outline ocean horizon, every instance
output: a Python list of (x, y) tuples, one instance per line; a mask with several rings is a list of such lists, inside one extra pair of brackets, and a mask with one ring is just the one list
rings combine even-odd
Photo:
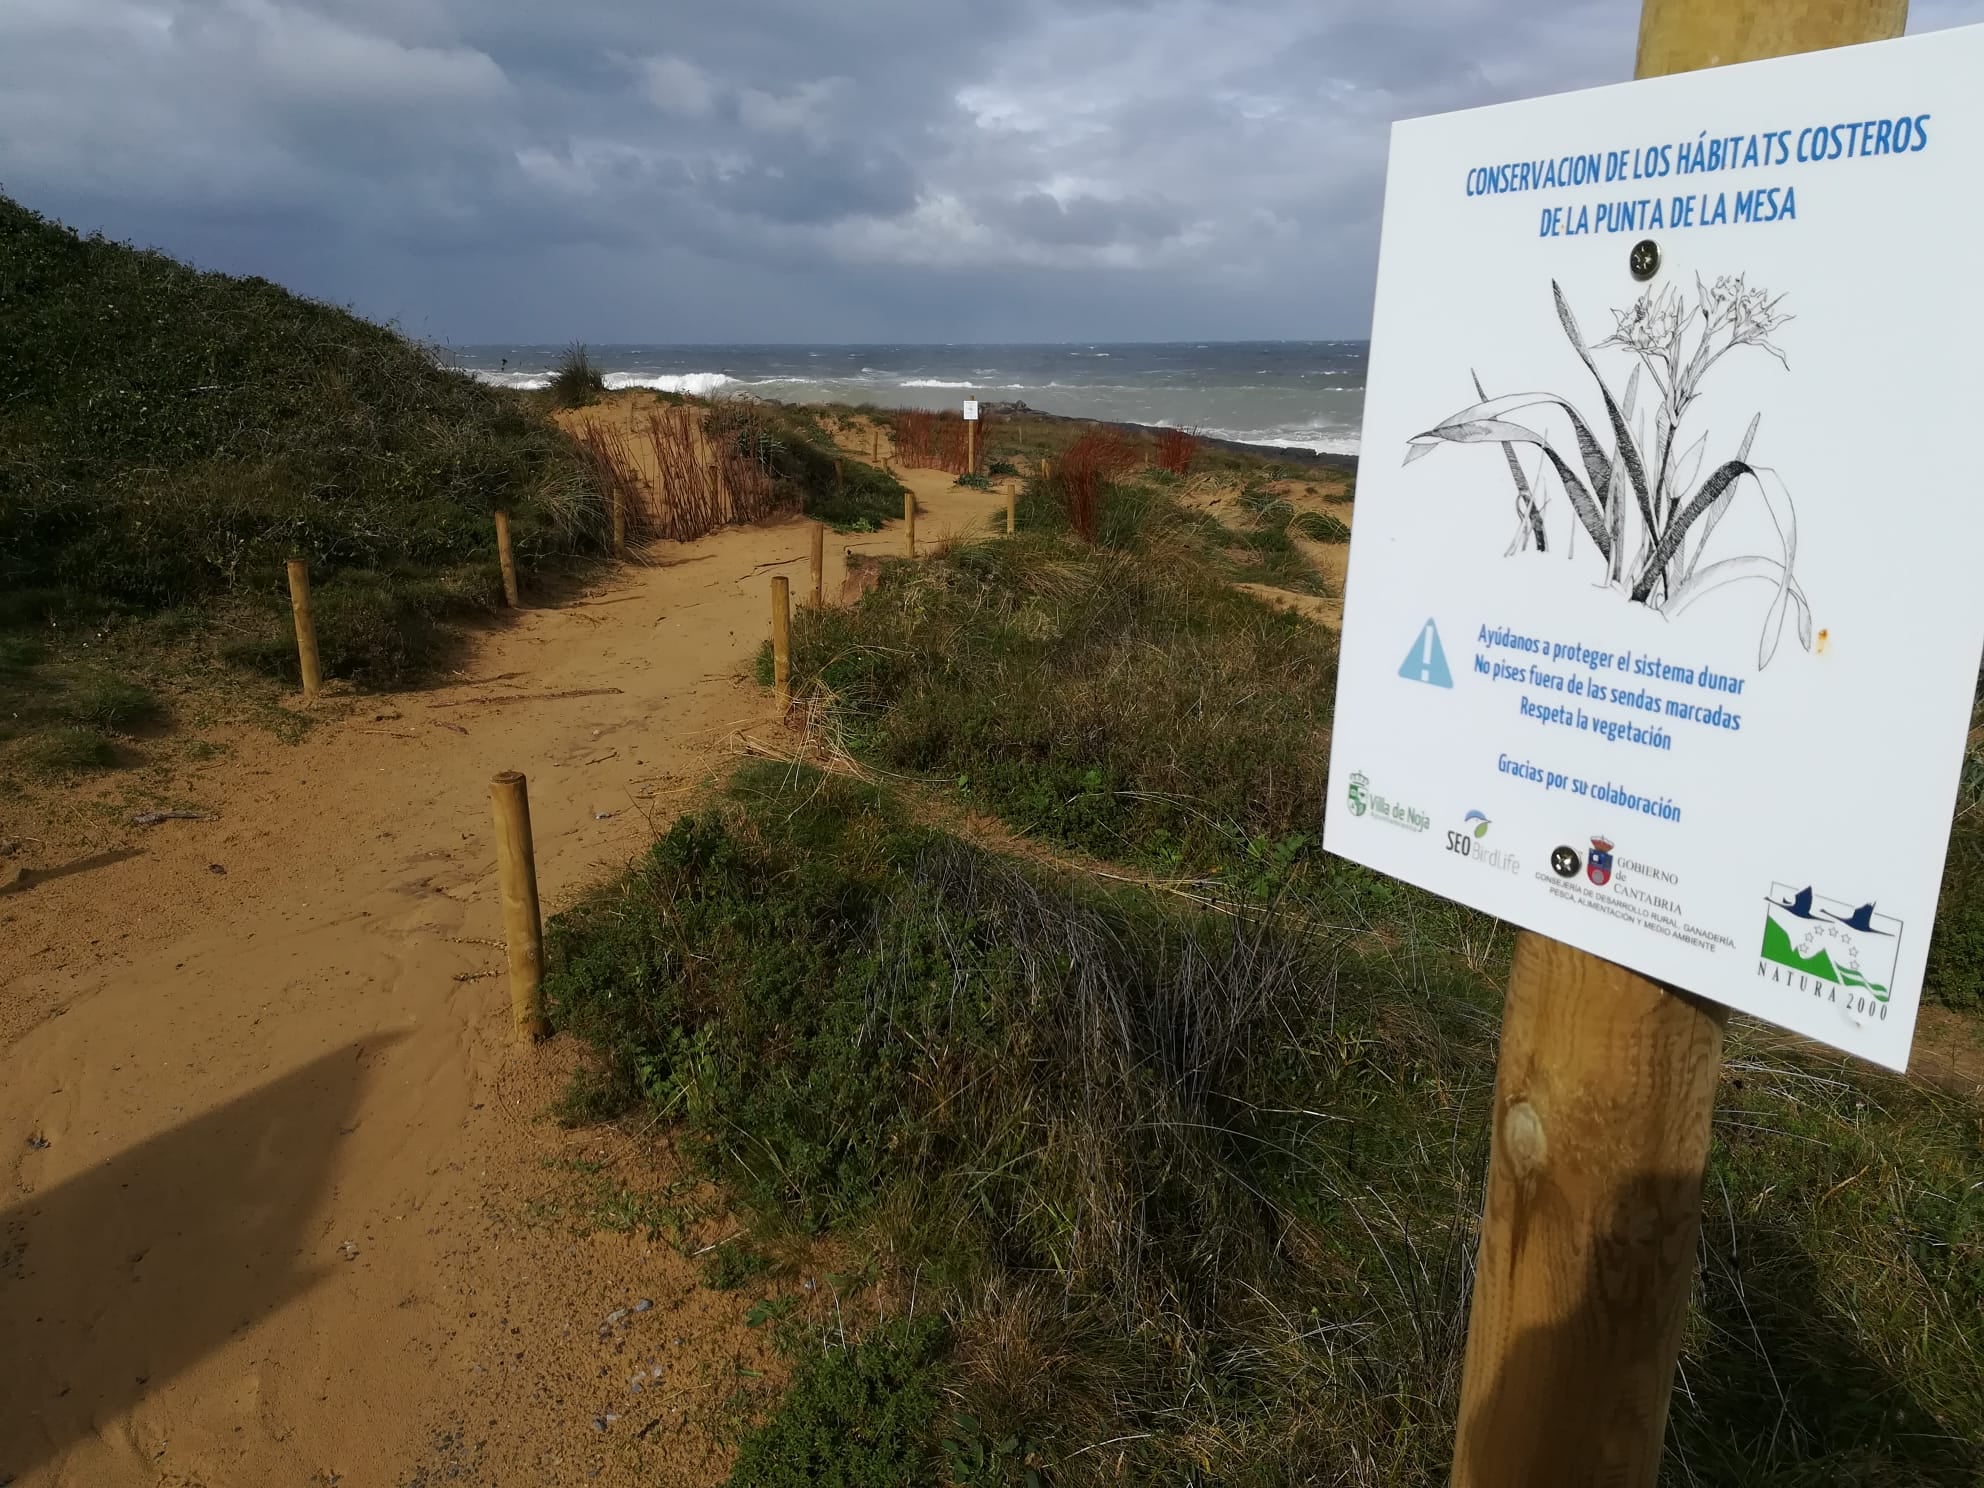
[[(935, 409), (953, 407), (970, 394), (992, 402), (1021, 402), (1040, 412), (1194, 430), (1219, 439), (1353, 456), (1359, 449), (1368, 341), (1328, 341), (997, 344), (694, 345), (630, 344), (588, 346), (589, 354), (613, 389), (636, 387), (710, 397), (745, 394), (788, 402), (833, 402)], [(542, 344), (491, 344), (445, 348), (446, 362), (488, 383), (522, 389), (543, 388), (568, 348)]]

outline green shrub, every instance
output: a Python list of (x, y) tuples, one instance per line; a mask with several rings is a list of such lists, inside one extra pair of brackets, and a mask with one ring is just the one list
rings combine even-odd
[(957, 486), (978, 490), (989, 490), (993, 487), (990, 476), (967, 472), (957, 477), (955, 482)]
[(988, 462), (987, 471), (988, 475), (995, 478), (1006, 477), (1017, 477), (1018, 469), (1012, 461), (1005, 459), (993, 459)]
[(763, 1252), (745, 1243), (732, 1243), (719, 1246), (702, 1267), (702, 1277), (705, 1285), (717, 1290), (732, 1291), (739, 1290), (772, 1270), (772, 1260)]
[(745, 1438), (728, 1481), (729, 1488), (934, 1488), (936, 1464), (931, 1431), (941, 1406), (936, 1370), (946, 1337), (941, 1321), (927, 1316), (915, 1320), (897, 1319), (879, 1325), (853, 1345), (827, 1345), (803, 1363), (771, 1418)]
[(74, 686), (62, 709), (78, 722), (102, 732), (124, 733), (157, 719), (163, 712), (163, 704), (149, 688), (127, 679), (96, 673)]
[(97, 729), (84, 726), (71, 726), (47, 729), (31, 734), (16, 747), (17, 757), (33, 772), (52, 777), (66, 777), (110, 767), (117, 763), (114, 743)]

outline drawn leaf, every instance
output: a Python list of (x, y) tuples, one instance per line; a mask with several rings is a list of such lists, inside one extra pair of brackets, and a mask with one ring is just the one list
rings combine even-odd
[(1693, 487), (1705, 451), (1707, 436), (1705, 431), (1680, 457), (1675, 463), (1671, 485), (1676, 489), (1683, 490)]
[(1718, 467), (1703, 484), (1695, 496), (1662, 534), (1649, 563), (1634, 586), (1631, 597), (1636, 602), (1645, 602), (1657, 575), (1680, 544), (1688, 529), (1741, 477), (1756, 473), (1741, 460), (1730, 460)]
[[(1702, 534), (1695, 550), (1695, 563), (1698, 563), (1710, 537), (1733, 500), (1734, 490), (1732, 485), (1709, 510), (1704, 517)], [(1752, 418), (1735, 458), (1747, 464), (1760, 423), (1761, 413)]]
[[(1521, 467), (1513, 442), (1503, 442), (1502, 447), (1517, 493), (1518, 532), (1505, 556), (1511, 556), (1518, 551), (1532, 538), (1538, 552), (1547, 551), (1546, 535), (1541, 512), (1535, 500), (1530, 484)], [(1488, 396), (1477, 372), (1472, 372), (1472, 377), (1478, 396), (1485, 402)]]
[[(1441, 443), (1524, 443), (1540, 448), (1563, 482), (1576, 515), (1608, 561), (1613, 548), (1598, 502), (1584, 483), (1542, 435), (1523, 426), (1507, 422), (1501, 415), (1544, 404), (1574, 413), (1564, 400), (1550, 394), (1522, 393), (1492, 399), (1457, 412), (1441, 424), (1409, 439), (1406, 464), (1424, 456)], [(1605, 462), (1600, 461), (1599, 474), (1606, 474)]]
[(1599, 386), (1618, 447), (1618, 458), (1624, 461), (1627, 475), (1649, 530), (1659, 530), (1653, 515), (1644, 463), (1619, 405), (1614, 400), (1585, 343), (1561, 286), (1553, 279), (1552, 289), (1561, 324), (1581, 359)]
[(1721, 560), (1705, 567), (1682, 584), (1663, 611), (1672, 619), (1705, 595), (1730, 584), (1748, 581), (1770, 582), (1780, 587), (1769, 611), (1759, 645), (1759, 667), (1767, 666), (1775, 653), (1787, 604), (1795, 608), (1798, 635), (1804, 648), (1810, 651), (1813, 635), (1813, 623), (1808, 600), (1787, 567), (1776, 559), (1755, 555)]

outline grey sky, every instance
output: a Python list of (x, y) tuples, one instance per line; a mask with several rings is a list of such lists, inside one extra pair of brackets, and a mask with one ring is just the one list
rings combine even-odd
[[(564, 0), (0, 0), (0, 190), (75, 225), (157, 246), (210, 267), (257, 273), (452, 342), (1168, 339), (1361, 336), (1368, 327), (1387, 124), (1395, 118), (1619, 80), (1631, 71), (1637, 0), (1018, 0), (991, 5), (943, 0)], [(1984, 21), (1984, 0), (1916, 0), (1911, 30)]]

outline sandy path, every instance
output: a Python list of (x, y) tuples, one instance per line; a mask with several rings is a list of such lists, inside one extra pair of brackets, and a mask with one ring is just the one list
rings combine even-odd
[[(805, 580), (806, 524), (793, 521), (658, 548), (573, 604), (531, 611), (477, 641), (464, 686), (352, 702), (293, 747), (254, 734), (178, 786), (218, 817), (132, 830), (129, 850), (0, 900), (0, 1484), (68, 1485), (708, 1483), (723, 1474), (725, 1403), (738, 1383), (777, 1373), (761, 1333), (741, 1325), (752, 1294), (709, 1293), (672, 1245), (546, 1221), (542, 1201), (568, 1180), (548, 1164), (583, 1156), (655, 1164), (654, 1185), (673, 1176), (666, 1153), (599, 1152), (599, 1134), (564, 1134), (541, 1119), (576, 1051), (517, 1052), (508, 1042), (507, 993), (500, 966), (487, 781), (497, 769), (523, 769), (530, 781), (541, 891), (549, 911), (626, 862), (730, 755), (739, 728), (766, 727), (766, 698), (744, 675), (768, 624), (768, 575)], [(924, 507), (919, 539), (981, 526), (1004, 499), (911, 472)], [(900, 552), (894, 530), (828, 541), (827, 594), (838, 593), (846, 549)], [(490, 706), (463, 699), (612, 688), (613, 693)], [(610, 1312), (652, 1302), (604, 1330)]]

